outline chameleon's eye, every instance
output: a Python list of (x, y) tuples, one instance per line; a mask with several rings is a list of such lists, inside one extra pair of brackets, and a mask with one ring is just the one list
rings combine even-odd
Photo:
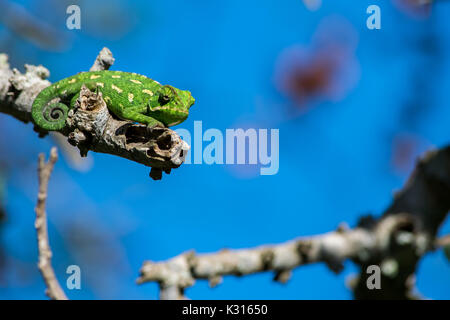
[(160, 103), (163, 104), (167, 104), (170, 100), (170, 96), (168, 95), (160, 95), (159, 100)]
[(170, 86), (164, 86), (159, 90), (158, 94), (159, 96), (158, 102), (162, 105), (169, 103), (173, 98), (175, 94), (174, 89)]

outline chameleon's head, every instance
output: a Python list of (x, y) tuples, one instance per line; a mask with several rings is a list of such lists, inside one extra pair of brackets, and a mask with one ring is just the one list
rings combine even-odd
[(190, 92), (186, 90), (180, 90), (169, 85), (165, 85), (160, 88), (152, 97), (149, 102), (148, 115), (168, 126), (173, 126), (182, 122), (188, 117), (189, 109), (195, 101)]

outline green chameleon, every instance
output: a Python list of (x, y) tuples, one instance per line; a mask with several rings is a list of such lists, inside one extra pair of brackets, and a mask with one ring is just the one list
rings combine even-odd
[[(189, 91), (180, 90), (168, 85), (162, 85), (157, 82), (142, 75), (125, 72), (104, 70), (106, 71), (83, 72), (56, 82), (40, 92), (34, 101), (32, 107), (32, 117), (36, 125), (44, 130), (51, 131), (61, 130), (65, 127), (69, 109), (73, 109), (78, 97), (83, 83), (88, 89), (102, 91), (103, 98), (109, 110), (119, 118), (145, 124), (149, 127), (162, 126), (173, 126), (182, 122), (188, 117), (189, 108), (194, 104), (195, 100)], [(54, 102), (55, 98), (59, 98), (59, 102)]]

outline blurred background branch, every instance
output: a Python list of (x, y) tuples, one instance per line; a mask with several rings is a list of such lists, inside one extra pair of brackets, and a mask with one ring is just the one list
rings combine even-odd
[[(160, 299), (184, 299), (184, 289), (193, 285), (196, 279), (207, 279), (212, 287), (221, 282), (222, 276), (229, 275), (242, 276), (255, 273), (271, 271), (275, 273), (275, 281), (285, 282), (289, 280), (292, 269), (302, 265), (324, 261), (333, 272), (340, 272), (344, 268), (343, 262), (349, 258), (361, 267), (360, 275), (350, 282), (355, 299), (416, 299), (420, 297), (415, 293), (414, 279), (416, 267), (419, 261), (427, 252), (436, 248), (435, 244), (444, 242), (445, 237), (436, 242), (437, 230), (445, 219), (450, 209), (450, 145), (440, 150), (431, 151), (418, 161), (416, 168), (403, 189), (396, 193), (392, 204), (379, 219), (368, 216), (361, 218), (357, 227), (349, 230), (344, 223), (336, 231), (312, 237), (302, 238), (279, 245), (237, 250), (223, 250), (214, 254), (204, 254), (198, 255), (193, 252), (184, 253), (166, 262), (145, 262), (140, 271), (139, 284), (152, 281), (159, 282)], [(367, 285), (367, 278), (372, 274), (365, 272), (370, 265), (378, 265), (381, 269), (381, 280), (382, 290), (371, 290)]]
[(54, 51), (61, 51), (67, 48), (69, 35), (68, 32), (60, 31), (51, 24), (42, 19), (38, 18), (32, 14), (24, 7), (12, 1), (2, 0), (0, 3), (0, 12), (3, 12), (0, 16), (0, 23), (6, 27), (15, 35), (23, 38), (42, 49)]

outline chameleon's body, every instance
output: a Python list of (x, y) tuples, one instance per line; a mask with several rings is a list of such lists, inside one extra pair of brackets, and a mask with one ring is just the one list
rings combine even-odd
[[(83, 72), (57, 82), (41, 91), (33, 102), (32, 109), (32, 117), (36, 125), (44, 130), (51, 131), (61, 130), (65, 127), (68, 110), (73, 108), (83, 85), (92, 91), (100, 91), (109, 110), (119, 118), (145, 124), (151, 127), (158, 125), (171, 126), (181, 123), (187, 118), (190, 107), (194, 104), (195, 100), (189, 91), (180, 90), (170, 86), (164, 86), (153, 80), (139, 74), (116, 71), (110, 71)], [(56, 97), (59, 101), (55, 102)]]

